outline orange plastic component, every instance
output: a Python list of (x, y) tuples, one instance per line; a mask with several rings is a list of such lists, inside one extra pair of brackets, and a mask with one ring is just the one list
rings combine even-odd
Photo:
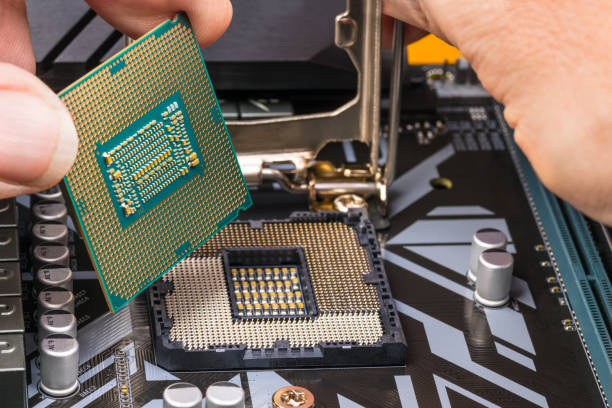
[(446, 60), (450, 64), (455, 63), (456, 59), (461, 57), (461, 53), (454, 47), (431, 34), (413, 43), (408, 46), (408, 60), (409, 64), (417, 65), (434, 64), (443, 64)]

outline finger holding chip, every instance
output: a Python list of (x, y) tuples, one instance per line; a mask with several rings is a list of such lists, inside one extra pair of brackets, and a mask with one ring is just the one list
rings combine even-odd
[(104, 19), (123, 33), (133, 38), (137, 38), (163, 22), (174, 17), (178, 12), (185, 12), (192, 24), (195, 34), (200, 46), (210, 45), (222, 35), (228, 27), (232, 18), (232, 6), (229, 0), (111, 0), (87, 0), (88, 4)]

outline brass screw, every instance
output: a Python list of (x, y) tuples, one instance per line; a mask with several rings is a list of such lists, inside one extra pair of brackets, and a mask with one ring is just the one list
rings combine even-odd
[(273, 406), (276, 408), (310, 408), (314, 407), (314, 396), (308, 389), (297, 386), (287, 386), (289, 387), (284, 387), (276, 391), (273, 396)]

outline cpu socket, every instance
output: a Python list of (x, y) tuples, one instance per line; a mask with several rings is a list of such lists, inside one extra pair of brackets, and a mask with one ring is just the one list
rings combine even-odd
[(405, 363), (406, 345), (384, 270), (381, 254), (372, 224), (358, 211), (346, 214), (334, 212), (296, 213), (284, 220), (237, 221), (228, 225), (153, 285), (148, 292), (157, 364), (169, 370), (192, 370), (306, 367), (330, 367), (364, 365), (399, 365)]

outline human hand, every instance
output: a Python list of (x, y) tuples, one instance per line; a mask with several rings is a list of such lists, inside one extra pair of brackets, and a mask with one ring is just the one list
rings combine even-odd
[[(35, 65), (26, 15), (25, 0), (0, 0), (0, 198), (32, 193), (49, 187), (57, 183), (70, 168), (76, 156), (78, 143), (77, 135), (67, 110), (55, 94), (33, 74)], [(89, 5), (103, 18), (129, 36), (138, 37), (179, 12), (184, 10), (190, 19), (200, 45), (205, 46), (215, 41), (228, 28), (232, 15), (230, 0), (88, 0)]]
[(473, 66), (485, 88), (505, 106), (505, 118), (514, 129), (516, 142), (527, 156), (543, 183), (552, 191), (588, 215), (612, 226), (612, 54), (610, 50), (612, 3), (566, 0), (552, 3), (545, 0), (384, 0), (384, 12), (443, 38), (456, 45)]

